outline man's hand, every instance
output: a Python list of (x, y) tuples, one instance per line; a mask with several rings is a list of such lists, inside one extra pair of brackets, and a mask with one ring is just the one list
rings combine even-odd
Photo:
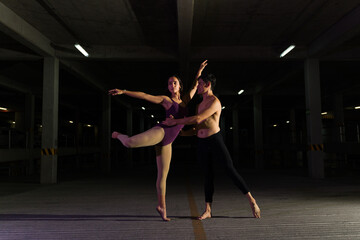
[(126, 90), (114, 89), (113, 89), (111, 90), (109, 90), (108, 93), (110, 95), (114, 95), (112, 96), (119, 95), (123, 94)]
[(171, 114), (170, 117), (163, 121), (162, 124), (169, 126), (172, 126), (177, 125), (176, 120)]

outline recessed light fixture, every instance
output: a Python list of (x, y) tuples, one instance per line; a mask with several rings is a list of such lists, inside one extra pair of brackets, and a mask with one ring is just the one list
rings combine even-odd
[(292, 50), (295, 48), (295, 45), (290, 45), (288, 48), (281, 53), (280, 58), (284, 57), (286, 55)]
[(77, 43), (77, 44), (74, 45), (78, 50), (79, 51), (86, 57), (90, 56), (89, 55), (86, 51), (81, 45)]
[(151, 118), (154, 118), (154, 115), (151, 115)]
[(7, 111), (9, 109), (2, 107), (0, 107), (0, 111), (1, 110)]
[(327, 115), (329, 113), (327, 112), (322, 112), (321, 115)]
[(277, 124), (274, 124), (273, 127), (277, 127)]
[(70, 121), (68, 122), (72, 124), (73, 122), (74, 121)]
[(356, 106), (356, 107), (353, 108), (355, 109), (360, 109), (360, 106)]
[(225, 109), (225, 106), (223, 106), (222, 109)]
[(286, 121), (286, 123), (290, 123), (290, 121)]
[(144, 109), (145, 111), (145, 107), (141, 107), (143, 111)]
[(238, 95), (242, 94), (244, 91), (242, 88), (238, 93)]

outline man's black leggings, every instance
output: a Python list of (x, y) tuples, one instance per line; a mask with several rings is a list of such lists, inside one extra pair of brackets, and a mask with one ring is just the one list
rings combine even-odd
[(245, 182), (233, 166), (233, 162), (221, 135), (219, 131), (218, 133), (206, 138), (198, 138), (198, 159), (200, 163), (205, 176), (205, 182), (204, 186), (205, 190), (205, 201), (211, 203), (213, 200), (214, 186), (213, 163), (213, 159), (218, 159), (225, 167), (227, 174), (232, 180), (237, 187), (245, 194), (249, 192), (249, 190)]

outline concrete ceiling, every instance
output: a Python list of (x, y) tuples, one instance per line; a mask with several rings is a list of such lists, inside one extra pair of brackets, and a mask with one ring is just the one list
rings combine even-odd
[[(326, 89), (324, 95), (329, 96), (337, 90), (349, 95), (347, 104), (360, 104), (357, 80), (360, 76), (360, 0), (210, 0), (158, 0), (154, 1), (134, 0), (0, 0), (0, 76), (12, 81), (19, 89), (28, 87), (34, 93), (41, 94), (42, 78), (42, 64), (41, 60), (43, 56), (57, 56), (60, 60), (62, 69), (60, 73), (61, 95), (77, 97), (103, 93), (108, 89), (114, 87), (139, 90), (155, 94), (162, 94), (166, 92), (166, 80), (172, 73), (178, 73), (182, 76), (186, 86), (190, 84), (198, 66), (203, 59), (209, 59), (209, 65), (206, 70), (214, 73), (218, 78), (216, 93), (223, 97), (224, 103), (238, 106), (251, 105), (245, 96), (240, 98), (235, 95), (242, 87), (250, 100), (253, 92), (260, 92), (270, 99), (267, 103), (279, 106), (283, 104), (287, 107), (305, 105), (303, 98), (304, 94), (303, 61), (307, 58), (320, 58), (322, 87)], [(82, 56), (73, 46), (77, 42), (82, 44), (90, 55), (89, 59)], [(279, 54), (291, 44), (296, 44), (296, 48), (284, 58), (280, 59)], [(122, 101), (132, 103), (139, 103), (123, 97)], [(6, 92), (9, 87), (2, 85), (2, 91)], [(290, 99), (284, 104), (284, 98)]]

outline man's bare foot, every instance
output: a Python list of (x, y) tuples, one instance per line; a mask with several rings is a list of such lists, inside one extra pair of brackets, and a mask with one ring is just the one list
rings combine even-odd
[(256, 203), (256, 201), (252, 201), (254, 202), (250, 202), (250, 204), (252, 211), (254, 217), (257, 218), (261, 218), (260, 213), (260, 209)]
[(121, 133), (119, 133), (115, 131), (112, 133), (112, 138), (114, 139), (118, 138), (116, 137)]
[(161, 208), (159, 205), (158, 207), (157, 205), (156, 210), (164, 221), (169, 221), (172, 219), (168, 218), (167, 219), (166, 210), (167, 209)]
[(212, 211), (205, 211), (202, 215), (198, 217), (198, 220), (203, 220), (209, 218), (211, 218), (212, 217), (211, 212)]

